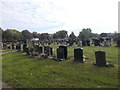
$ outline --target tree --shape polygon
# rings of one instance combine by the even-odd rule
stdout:
[[[69,34],[69,39],[75,40],[76,39],[76,35],[75,37],[74,32],[71,32],[70,36]]]
[[[14,38],[12,31],[12,29],[8,29],[4,31],[4,40],[7,41],[15,41]]]
[[[55,39],[59,38],[62,39],[68,37],[67,31],[66,30],[63,30],[59,31],[53,34],[53,38]]]
[[[38,38],[39,36],[39,40],[50,40],[51,38],[50,34],[46,33],[41,33],[43,34],[39,34]]]
[[[23,36],[22,36],[21,32],[17,31],[19,30],[12,29],[8,29],[4,31],[3,34],[3,41],[14,41],[23,40]]]
[[[56,33],[53,34],[53,39],[57,39],[58,37]]]
[[[83,28],[81,32],[79,34],[78,38],[81,40],[89,40],[92,36],[92,30],[89,28],[85,28],[87,29]]]
[[[22,33],[23,36],[26,41],[26,39],[29,40],[33,38],[33,37],[31,33],[27,30],[23,30]]]
[[[33,32],[32,34],[33,38],[38,38],[39,37],[37,33],[38,32]]]
[[[107,35],[107,33],[102,33],[101,32],[100,37],[106,37]]]
[[[3,30],[0,26],[0,42],[2,42],[3,32]]]

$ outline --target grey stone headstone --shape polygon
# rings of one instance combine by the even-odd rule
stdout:
[[[78,49],[74,49],[74,61],[83,62],[84,62],[83,53],[83,49],[81,48],[76,48]]]
[[[101,66],[106,66],[106,56],[104,51],[96,51],[95,54],[96,61],[96,65]]]

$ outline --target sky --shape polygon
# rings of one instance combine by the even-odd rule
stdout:
[[[46,33],[55,33],[56,31],[63,30],[67,30],[69,35],[72,31],[76,34],[74,35],[78,35],[80,31],[82,31],[83,28],[91,28],[93,34],[94,33],[111,33],[109,32],[114,33],[114,31],[118,31],[118,1],[120,0],[0,0],[0,28],[1,26],[4,30],[9,29],[15,29],[20,31],[28,29],[30,32]]]

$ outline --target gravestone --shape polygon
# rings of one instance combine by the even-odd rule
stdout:
[[[38,48],[39,54],[41,54],[43,50],[42,46],[41,46]]]
[[[63,54],[64,58],[64,59],[68,59],[68,53],[67,46],[66,45],[63,45],[59,46],[59,49],[61,49],[64,55]]]
[[[30,48],[26,47],[26,54],[29,55],[30,55],[29,49]]]
[[[86,46],[86,41],[84,40],[82,40],[82,46]]]
[[[14,44],[12,44],[12,49],[14,49]]]
[[[96,51],[95,54],[96,61],[96,65],[101,66],[106,66],[106,56],[104,51]]]
[[[21,51],[21,44],[18,44],[18,51]]]
[[[18,47],[20,46],[16,45],[16,49],[20,48]]]
[[[53,48],[51,46],[50,49],[51,57],[53,54]]]
[[[23,52],[26,52],[27,44],[23,44]]]
[[[49,46],[44,46],[44,52],[48,57],[49,55]]]
[[[94,41],[94,45],[96,46],[100,46],[100,40],[96,39]]]
[[[53,52],[52,51],[52,47],[48,46],[45,46],[44,49],[44,53],[48,55],[48,56],[52,56]]]
[[[64,57],[63,48],[58,48],[57,51],[57,58],[58,60],[65,59]]]
[[[86,40],[87,47],[88,46],[90,46],[90,40]]]
[[[80,41],[78,41],[77,45],[80,46],[82,46],[82,42]]]
[[[116,42],[117,45],[115,46],[120,47],[120,40],[119,38]]]
[[[74,61],[80,62],[84,62],[85,60],[83,57],[83,49],[81,48],[76,48],[78,49],[74,49]]]
[[[35,52],[39,52],[39,45],[34,45],[34,50]]]

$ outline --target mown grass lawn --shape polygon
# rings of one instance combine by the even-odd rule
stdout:
[[[2,75],[3,81],[4,81],[13,86],[17,88],[117,88],[118,86],[118,48],[116,47],[96,47],[92,46],[88,47],[83,47],[84,53],[85,56],[88,57],[88,58],[85,63],[77,63],[73,62],[73,58],[74,52],[73,53],[74,48],[78,48],[78,47],[74,45],[73,47],[68,47],[68,51],[69,59],[61,62],[58,62],[51,59],[46,59],[42,60],[39,58],[31,58],[22,53],[18,52],[10,53],[3,56],[2,60],[3,76]],[[108,62],[114,64],[114,67],[99,67],[92,64],[95,63],[95,57],[94,53],[98,50],[102,50],[106,52],[107,63]],[[56,50],[57,46],[53,45],[50,46],[54,47],[54,56],[56,56]]]
[[[0,50],[0,52],[4,52],[13,51],[16,49],[7,49],[3,50]]]

